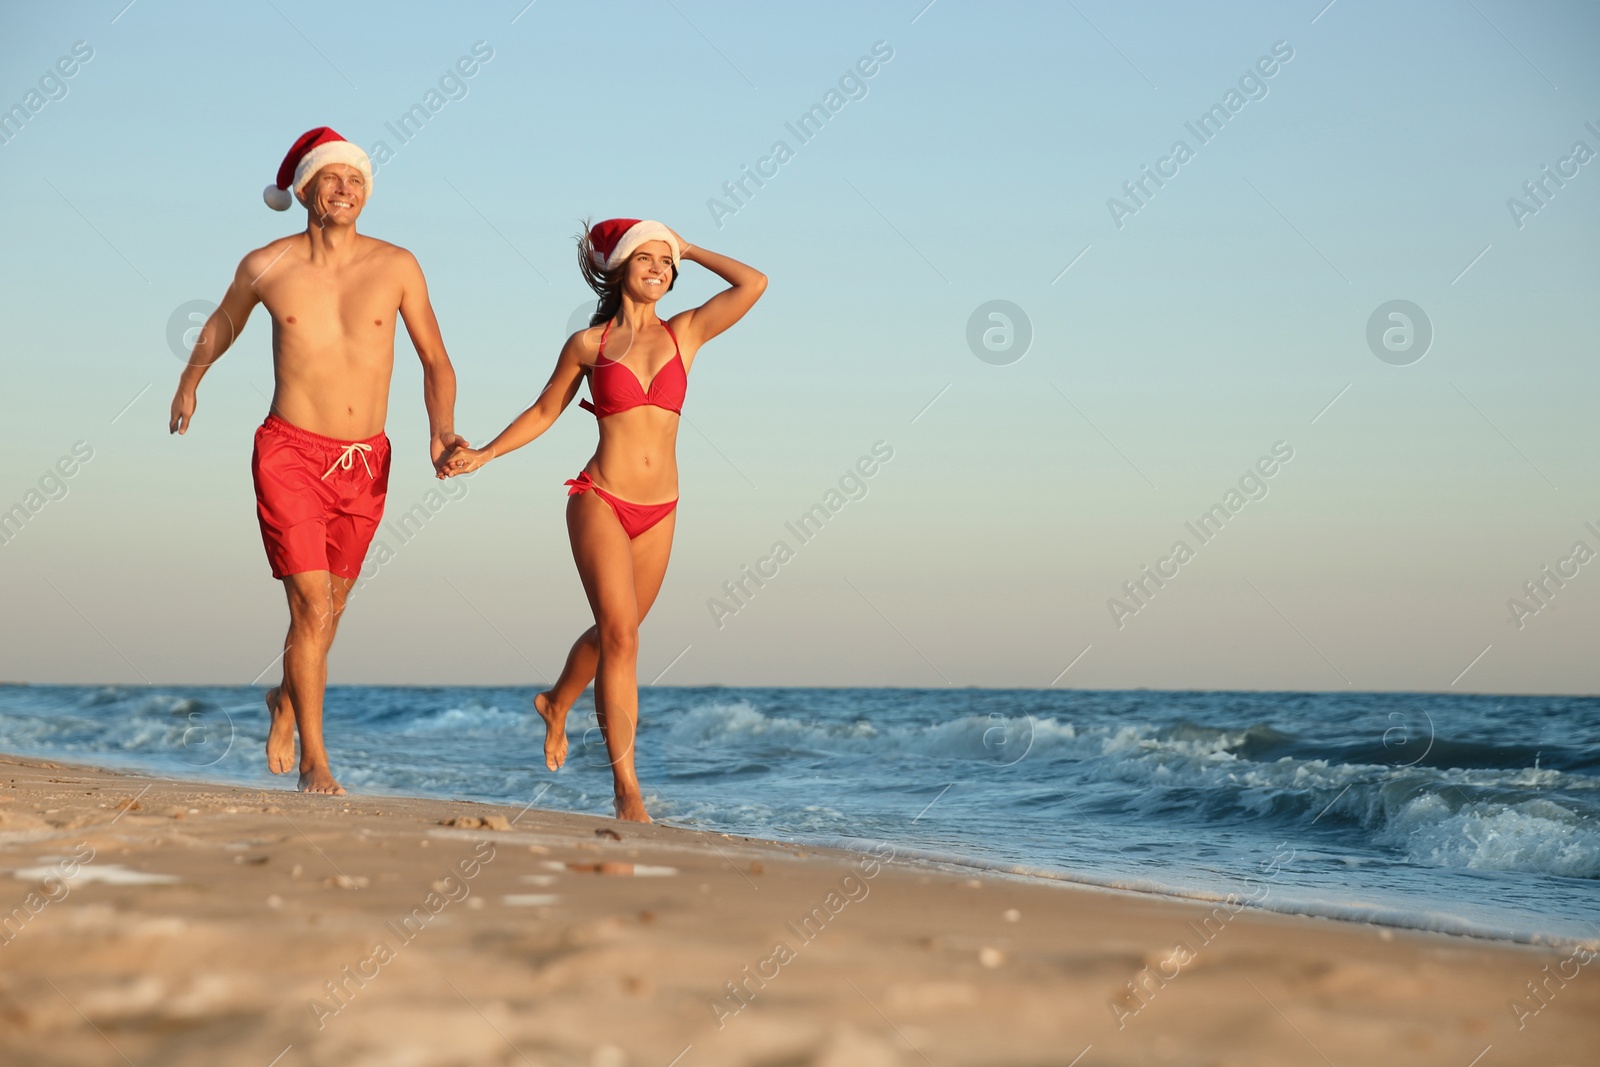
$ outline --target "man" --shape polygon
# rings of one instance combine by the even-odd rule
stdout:
[[[452,432],[456,384],[419,264],[407,250],[358,233],[355,225],[373,186],[371,165],[365,152],[324,126],[297,139],[264,196],[274,210],[288,210],[292,193],[308,211],[305,231],[278,239],[244,257],[221,304],[206,321],[172,401],[169,431],[184,434],[191,423],[200,379],[230,346],[258,302],[272,315],[275,387],[270,413],[256,435],[252,464],[261,530],[273,576],[283,582],[290,612],[281,683],[265,694],[271,720],[266,749],[270,771],[285,774],[294,765],[296,728],[300,740],[299,790],[327,794],[345,793],[331,773],[321,731],[328,654],[342,613],[382,513],[389,472],[389,441],[383,432],[392,373],[396,317],[402,318],[422,364],[434,468],[452,448],[466,443]]]

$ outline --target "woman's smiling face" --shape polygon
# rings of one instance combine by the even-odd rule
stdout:
[[[629,258],[623,277],[623,292],[636,302],[653,303],[670,289],[674,281],[675,265],[670,246],[663,240],[653,240],[640,245]]]

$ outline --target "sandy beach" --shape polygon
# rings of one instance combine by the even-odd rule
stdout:
[[[9,1064],[477,1065],[791,1065],[1411,1064],[1472,1065],[1589,1063],[1600,1031],[1600,987],[1586,953],[1429,934],[931,867],[897,857],[890,842],[862,855],[545,811],[421,799],[355,796],[332,799],[132,775],[0,756],[0,1059]]]

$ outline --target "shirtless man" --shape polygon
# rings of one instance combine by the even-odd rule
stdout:
[[[419,264],[406,249],[356,233],[356,223],[373,185],[367,154],[328,128],[317,128],[298,139],[265,194],[268,206],[287,211],[291,192],[308,209],[306,230],[274,241],[244,257],[221,303],[199,335],[172,402],[169,432],[186,433],[195,410],[197,386],[208,369],[227,351],[257,302],[272,316],[275,387],[270,413],[256,435],[252,464],[261,530],[273,576],[283,582],[290,614],[281,683],[265,694],[271,721],[266,750],[270,771],[285,774],[295,765],[295,729],[300,739],[299,790],[313,793],[344,794],[330,770],[321,730],[327,659],[344,607],[382,514],[390,466],[389,442],[383,431],[392,374],[396,316],[402,318],[422,364],[434,468],[452,448],[466,443],[452,432],[456,384]]]

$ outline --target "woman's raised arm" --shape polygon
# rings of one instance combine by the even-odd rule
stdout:
[[[695,348],[725,331],[738,322],[753,306],[766,290],[768,280],[765,274],[735,259],[686,242],[679,236],[680,260],[700,264],[729,283],[729,287],[713,296],[699,307],[683,313],[689,339]]]

